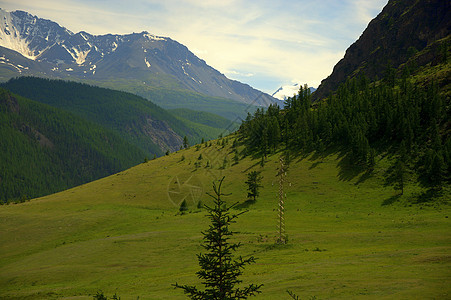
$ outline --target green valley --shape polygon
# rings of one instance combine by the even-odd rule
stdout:
[[[245,175],[252,170],[262,171],[264,187],[256,203],[231,228],[239,232],[233,239],[243,244],[239,254],[256,256],[258,262],[245,269],[243,280],[263,284],[262,293],[254,299],[290,299],[285,290],[290,290],[303,298],[370,299],[417,298],[447,298],[451,292],[449,287],[450,215],[450,189],[446,187],[439,198],[430,201],[420,198],[426,190],[410,179],[402,196],[391,187],[383,187],[384,173],[391,160],[379,155],[372,176],[367,177],[361,169],[343,163],[343,158],[336,154],[303,156],[292,159],[286,180],[285,191],[287,195],[285,221],[289,242],[285,245],[274,244],[277,234],[278,169],[280,153],[268,156],[264,167],[260,167],[260,159],[244,158],[232,165],[233,141],[236,136],[230,136],[197,149],[193,147],[149,162],[100,180],[59,193],[25,203],[0,207],[0,241],[2,248],[0,259],[0,297],[11,299],[41,299],[64,298],[90,299],[100,289],[107,295],[118,294],[124,299],[184,299],[184,295],[170,286],[176,282],[198,284],[195,273],[198,268],[195,255],[200,252],[201,232],[208,224],[203,211],[196,208],[197,202],[210,203],[204,192],[211,192],[211,181],[225,175],[224,192],[232,194],[224,199],[229,203],[246,201]],[[180,198],[187,195],[189,213],[180,216],[178,209]],[[230,162],[222,170],[224,157]],[[195,166],[201,155],[201,166]]]
[[[0,299],[188,299],[184,292],[206,287],[204,270],[218,270],[211,278],[237,285],[231,288],[261,290],[253,299],[451,299],[451,172],[450,5],[440,0],[389,1],[313,94],[307,85],[301,85],[298,94],[286,99],[282,108],[272,100],[250,87],[226,78],[175,41],[144,32],[125,35],[91,35],[83,31],[75,34],[49,21],[35,18],[24,12],[4,13],[0,44],[10,43],[16,51],[0,46],[1,74],[52,74],[85,82],[79,83],[30,77],[14,78],[0,85],[0,237]],[[255,47],[242,65],[227,70],[236,75],[263,78],[262,67],[244,72],[265,49],[263,36],[250,36]],[[324,12],[352,11],[346,16],[355,21],[371,10],[361,3],[346,6],[338,1]],[[332,14],[312,22],[324,30],[338,25]],[[296,42],[295,47],[307,48],[328,44],[316,32],[316,42]],[[254,31],[271,37],[276,30],[257,31],[259,20],[250,17]],[[246,43],[237,42],[228,51],[248,52]],[[278,65],[272,71],[277,76],[285,62],[271,50]],[[293,44],[278,34],[277,43],[291,49]],[[240,275],[242,282],[221,276],[227,272]],[[39,28],[14,35],[13,28],[26,28]],[[212,249],[223,256],[198,255]],[[221,200],[213,185],[222,182]],[[34,61],[23,57],[21,53],[38,55]],[[58,37],[41,35],[58,30]],[[319,49],[314,51],[319,58],[326,53]],[[232,243],[218,243],[226,236]],[[27,37],[36,38],[24,47]],[[200,17],[192,9],[189,17]],[[296,36],[292,26],[289,37]]]
[[[8,91],[2,89],[2,137],[0,154],[3,158],[0,179],[1,202],[10,201],[21,201],[62,190],[118,172],[151,158],[162,155],[167,151],[175,151],[181,148],[185,135],[190,144],[212,139],[229,132],[231,121],[209,113],[178,109],[173,114],[142,98],[128,93],[90,86],[85,84],[29,77],[23,77],[8,81],[0,86],[29,99],[16,96],[11,96]]]

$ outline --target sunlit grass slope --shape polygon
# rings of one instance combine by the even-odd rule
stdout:
[[[297,157],[292,160],[287,176],[286,190],[286,228],[289,239],[288,245],[276,245],[278,188],[277,173],[279,154],[271,155],[263,168],[259,159],[245,158],[234,165],[230,138],[225,148],[213,142],[211,147],[191,148],[140,165],[115,175],[59,193],[20,204],[0,206],[0,299],[91,299],[98,289],[110,296],[116,293],[126,299],[186,299],[180,290],[174,290],[171,283],[198,284],[195,272],[199,269],[195,255],[200,252],[201,233],[209,224],[204,211],[196,208],[197,202],[209,203],[205,191],[211,191],[211,180],[226,176],[224,191],[233,194],[226,198],[229,203],[246,200],[245,182],[247,173],[252,170],[262,171],[264,186],[256,204],[249,207],[249,212],[239,217],[233,228],[241,232],[233,237],[244,245],[238,251],[242,256],[255,255],[257,263],[246,268],[242,279],[246,282],[263,283],[262,294],[254,299],[288,299],[287,288],[306,300],[315,295],[319,299],[443,299],[451,297],[451,250],[449,190],[445,189],[441,197],[433,201],[414,203],[423,190],[410,181],[401,197],[390,187],[383,187],[383,173],[388,161],[379,157],[373,175],[369,177],[342,163],[340,155]],[[185,198],[192,211],[184,215],[178,215],[178,205]]]

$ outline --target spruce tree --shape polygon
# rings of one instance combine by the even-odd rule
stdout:
[[[406,168],[404,162],[400,159],[398,159],[395,164],[394,169],[394,178],[395,182],[394,183],[394,187],[396,190],[400,190],[400,194],[403,195],[404,191],[404,187],[405,179]]]
[[[183,200],[183,201],[180,205],[179,209],[180,213],[184,214],[187,210],[188,212],[188,206],[186,200]]]
[[[431,154],[432,158],[430,160],[429,164],[427,168],[428,179],[432,188],[441,189],[444,178],[445,166],[443,157],[441,153],[442,152],[435,152],[433,149]]]
[[[247,174],[249,179],[245,182],[248,186],[247,191],[248,189],[248,198],[253,200],[255,203],[257,197],[259,196],[259,188],[262,187],[261,182],[262,178],[263,178],[258,171],[253,171]]]
[[[237,203],[228,207],[221,197],[226,195],[221,190],[224,177],[217,183],[213,182],[214,195],[207,194],[214,199],[214,207],[205,206],[211,223],[207,231],[203,232],[203,242],[202,247],[208,252],[204,254],[198,254],[197,256],[201,270],[196,273],[205,287],[203,291],[194,286],[174,284],[175,287],[183,289],[190,299],[207,299],[211,300],[240,299],[246,299],[251,296],[261,293],[260,289],[262,285],[250,284],[243,288],[235,287],[243,282],[239,278],[242,274],[245,266],[255,262],[255,258],[252,256],[244,260],[240,255],[236,260],[232,254],[242,245],[239,243],[231,243],[229,240],[235,232],[229,230],[230,224],[235,223],[235,219],[244,212],[232,215],[230,211]]]

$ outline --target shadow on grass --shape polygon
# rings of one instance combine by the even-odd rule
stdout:
[[[239,210],[243,209],[247,209],[248,208],[252,205],[256,203],[256,201],[250,199],[248,200],[247,200],[234,206],[234,208]]]
[[[414,204],[418,204],[432,202],[443,195],[443,189],[431,188],[426,191],[419,194],[413,197],[412,202]]]
[[[340,181],[350,181],[352,180],[364,171],[364,167],[356,164],[352,162],[352,161],[349,154],[347,154],[338,162],[337,166],[339,169],[338,176]],[[369,178],[370,174],[369,173],[366,177],[364,173],[356,184],[360,183]]]
[[[257,166],[261,164],[261,161],[259,161],[257,162],[246,169],[241,172],[244,173],[245,173]]]
[[[413,204],[422,204],[434,202],[438,199],[443,196],[443,190],[436,189],[432,188],[428,189],[429,190],[410,196],[408,202],[409,202]],[[384,200],[381,205],[383,206],[390,205],[396,202],[400,199],[402,195],[398,194]]]
[[[288,242],[287,244],[279,244],[274,242],[267,242],[269,243],[257,244],[258,249],[259,248],[261,248],[255,251],[258,253],[265,252],[275,250],[281,250],[293,248],[293,243]],[[273,262],[273,264],[278,264],[277,262]]]
[[[398,201],[401,196],[402,195],[399,194],[395,195],[389,198],[384,200],[381,205],[384,206],[390,205]]]
[[[338,152],[341,154],[341,151],[335,147],[329,147],[323,151],[319,151],[317,150],[313,152],[313,154],[309,160],[312,161],[323,159],[328,156]]]
[[[324,159],[322,158],[326,157],[326,154],[325,153],[321,153],[317,151],[315,151],[309,159],[309,161],[315,161],[320,159]]]
[[[373,175],[372,172],[374,170],[370,169],[372,170],[367,170],[366,172],[361,175],[355,184],[355,185],[359,185],[359,184],[363,183]]]
[[[320,164],[322,163],[322,161],[318,161],[314,163],[309,167],[309,170],[311,170],[315,168]]]
[[[310,152],[302,152],[296,151],[298,152],[293,152],[294,154],[293,156],[297,158],[298,158],[296,162],[300,162],[307,158],[310,154]]]
[[[305,152],[297,150],[298,151],[290,149],[290,153],[297,157],[297,162],[301,161],[308,158],[308,160],[313,162],[309,169],[310,170],[315,168],[322,163],[322,159],[333,154],[337,154],[337,157],[339,160],[337,167],[339,170],[338,174],[339,180],[344,181],[350,181],[362,174],[356,183],[356,185],[360,184],[364,182],[372,176],[372,170],[367,170],[364,166],[356,164],[356,162],[351,159],[351,155],[347,149],[336,147],[331,147],[322,152],[316,151],[309,151]],[[308,157],[311,155],[310,159]]]

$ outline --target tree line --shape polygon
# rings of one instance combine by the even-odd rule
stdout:
[[[418,175],[418,179],[426,185],[439,187],[449,179],[451,163],[451,144],[449,132],[450,100],[446,93],[442,93],[437,84],[433,81],[424,86],[416,85],[407,74],[396,78],[391,74],[385,79],[372,83],[364,76],[349,80],[325,100],[312,103],[310,91],[307,86],[301,86],[298,94],[286,100],[283,109],[276,105],[272,105],[267,109],[258,109],[253,115],[249,114],[239,129],[240,138],[247,151],[264,157],[280,148],[284,148],[291,152],[306,153],[316,151],[323,153],[328,150],[344,151],[347,155],[348,161],[371,170],[375,163],[376,156],[380,153],[386,152],[403,160],[403,165],[413,170]]]

